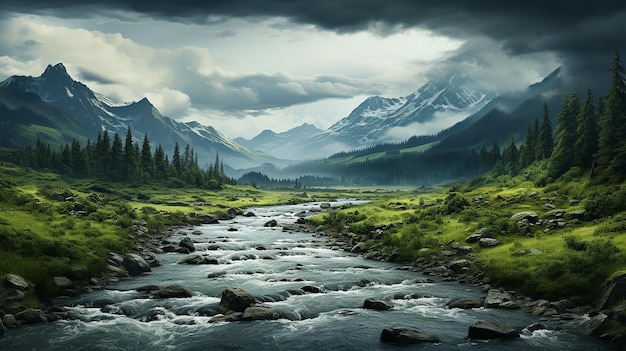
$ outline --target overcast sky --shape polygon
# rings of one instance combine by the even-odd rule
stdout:
[[[499,92],[520,89],[539,80],[560,65],[571,82],[601,89],[608,76],[606,72],[616,51],[626,55],[626,2],[597,0],[584,6],[571,1],[527,0],[513,3],[499,0],[440,0],[434,1],[400,0],[383,1],[377,0],[238,0],[211,1],[181,0],[96,0],[87,5],[82,1],[58,0],[2,0],[0,9],[0,81],[14,74],[39,76],[48,64],[63,62],[74,79],[120,102],[136,101],[145,96],[165,115],[184,121],[195,120],[215,127],[227,136],[251,138],[265,128],[280,132],[307,122],[324,129],[345,116],[365,98],[372,95],[395,97],[408,95],[433,76],[458,66],[487,86]]]

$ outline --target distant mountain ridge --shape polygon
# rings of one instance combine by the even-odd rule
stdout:
[[[21,76],[13,76],[0,83],[0,105],[13,113],[19,109],[22,114],[37,115],[39,120],[53,120],[61,115],[71,117],[75,126],[68,135],[55,138],[48,138],[45,132],[36,137],[29,133],[30,138],[52,139],[56,141],[74,138],[95,140],[98,133],[104,130],[124,135],[129,127],[138,140],[147,134],[154,147],[160,143],[168,153],[172,152],[176,143],[182,147],[187,144],[194,149],[203,165],[212,162],[218,153],[223,161],[233,168],[252,167],[268,162],[275,162],[279,160],[260,152],[247,149],[221,134],[212,127],[193,122],[183,123],[163,115],[145,98],[133,103],[116,104],[106,97],[91,90],[84,84],[73,80],[61,62],[53,66],[49,65],[40,77]],[[14,120],[11,125],[7,124],[5,128],[14,127],[16,133],[23,133],[29,127]],[[27,103],[19,98],[29,94],[36,95],[41,100],[32,99]],[[22,144],[28,142],[31,146],[35,140],[21,140]],[[60,111],[51,112],[54,107]],[[19,143],[13,146],[26,146]],[[51,113],[57,117],[48,117]]]
[[[275,156],[290,159],[309,159],[325,157],[339,151],[346,151],[392,141],[400,141],[412,135],[429,134],[419,129],[427,123],[438,124],[440,130],[450,127],[455,123],[479,111],[496,97],[496,93],[480,86],[465,74],[455,71],[428,82],[407,97],[391,98],[373,96],[366,99],[349,114],[324,131],[310,131],[306,136],[288,131],[279,137],[266,131],[244,144],[250,148],[262,150]],[[297,134],[297,139],[288,139],[290,134]],[[407,137],[403,138],[397,136],[398,131]]]

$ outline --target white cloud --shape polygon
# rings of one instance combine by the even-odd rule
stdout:
[[[163,115],[175,118],[178,116],[184,116],[188,114],[191,106],[190,99],[188,95],[180,91],[167,88],[164,88],[160,91],[146,94],[146,96]]]
[[[416,122],[404,127],[394,127],[389,129],[386,133],[383,139],[393,141],[404,141],[413,136],[433,135],[443,130],[452,126],[468,117],[468,113],[440,112],[435,112],[432,119],[423,123],[419,122]]]

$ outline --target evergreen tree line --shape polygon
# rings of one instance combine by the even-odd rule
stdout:
[[[165,183],[171,187],[180,187],[189,186],[207,188],[219,188],[224,184],[235,184],[234,180],[229,178],[224,172],[224,166],[217,155],[214,163],[210,164],[207,170],[200,169],[198,162],[198,156],[187,144],[182,152],[179,143],[175,144],[171,160],[160,143],[153,151],[148,136],[145,134],[141,147],[137,142],[133,142],[132,132],[129,127],[124,142],[118,133],[114,134],[112,140],[107,130],[98,134],[96,141],[87,140],[83,147],[77,139],[73,139],[72,143],[62,146],[59,150],[55,150],[47,143],[37,140],[35,147],[27,147],[22,150],[22,154],[17,163],[22,166],[42,170],[51,170],[67,176],[78,178],[96,178],[109,181],[134,183],[139,182],[158,182]]]
[[[484,156],[473,150],[461,149],[451,150],[401,153],[397,155],[388,154],[384,157],[363,160],[346,163],[329,160],[321,161],[313,161],[287,167],[285,171],[291,173],[307,173],[318,174],[341,179],[341,183],[363,185],[414,185],[419,182],[423,185],[439,184],[443,182],[468,178],[490,170],[494,165],[496,157],[488,151]],[[497,157],[500,157],[499,147]]]
[[[556,116],[556,125],[553,133],[547,106],[544,105],[544,113],[541,126],[536,118],[534,125],[528,126],[525,142],[518,149],[512,136],[508,145],[502,153],[500,161],[495,163],[494,170],[496,174],[506,173],[514,175],[534,162],[548,158],[548,178],[557,179],[573,167],[588,170],[593,180],[597,182],[619,183],[626,180],[626,84],[624,78],[625,71],[618,53],[616,53],[610,70],[611,76],[610,88],[606,95],[595,101],[592,91],[588,89],[585,99],[582,103],[576,92],[572,92],[561,100],[560,108]]]
[[[313,175],[307,175],[292,179],[277,179],[271,178],[260,172],[253,171],[243,174],[237,181],[237,183],[243,185],[250,185],[254,187],[293,189],[306,189],[307,187],[324,186],[328,186],[335,185],[339,183],[337,179],[332,177],[325,177]]]

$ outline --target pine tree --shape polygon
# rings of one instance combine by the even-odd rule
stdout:
[[[141,155],[140,160],[143,179],[147,179],[156,178],[155,169],[155,161],[152,156],[150,143],[147,134],[145,134],[144,137],[141,150]]]
[[[161,144],[159,144],[156,149],[154,154],[155,172],[155,178],[159,180],[163,180],[167,178],[168,169],[169,167],[167,159],[163,148]]]
[[[533,127],[529,124],[524,145],[523,153],[520,147],[520,160],[519,165],[520,169],[528,166],[534,162],[535,160],[538,127]],[[538,119],[535,119],[535,126],[538,126]]]
[[[541,160],[545,158],[549,158],[551,156],[553,147],[552,124],[550,118],[548,109],[547,104],[544,103],[544,109],[542,122],[541,127],[538,134],[536,148],[536,153],[535,160]]]
[[[62,149],[61,156],[60,173],[63,174],[72,176],[73,174],[73,166],[70,147],[67,143]]]
[[[580,113],[580,101],[576,93],[573,91],[566,97],[562,99],[560,109],[557,115],[557,124],[555,130],[555,145],[551,156],[549,168],[550,177],[557,178],[563,174],[576,164],[576,154],[574,150],[575,144],[578,138],[577,132],[578,122],[578,117]]]
[[[519,151],[515,143],[514,137],[510,135],[510,140],[509,144],[505,150],[504,155],[504,159],[505,169],[506,173],[513,176],[517,175],[518,169]]]
[[[88,173],[87,157],[85,149],[82,149],[78,140],[75,137],[72,142],[70,150],[71,150],[72,167],[73,171],[73,175],[77,177],[87,177]]]
[[[130,125],[127,130],[125,141],[123,154],[124,164],[123,171],[124,179],[129,182],[135,182],[139,180],[140,171],[139,164],[139,159],[137,150],[134,144]]]
[[[124,149],[121,138],[117,132],[114,136],[113,141],[109,155],[110,155],[110,166],[107,173],[111,179],[115,181],[119,181],[123,180],[124,176],[125,169],[124,160]]]
[[[576,165],[584,168],[588,168],[592,167],[595,153],[597,152],[598,144],[598,126],[596,116],[596,111],[594,105],[593,95],[590,89],[588,89],[585,102],[577,118],[578,123],[577,132],[578,138],[575,144],[576,156]]]
[[[180,153],[180,148],[178,142],[175,143],[174,151],[172,157],[171,166],[173,170],[174,177],[180,177],[182,173],[182,163]]]
[[[601,181],[606,180],[617,182],[624,179],[626,162],[626,84],[623,78],[625,71],[618,53],[616,53],[613,60],[613,65],[609,71],[611,74],[611,85],[606,97],[606,104],[604,107],[604,112],[600,118],[600,130],[597,157],[596,156],[599,177]]]

